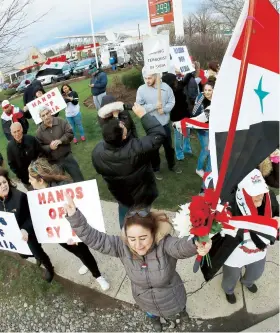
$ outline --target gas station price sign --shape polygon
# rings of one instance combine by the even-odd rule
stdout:
[[[150,18],[150,22],[151,26],[155,26],[160,25],[172,23],[174,20],[173,9],[173,5],[172,0],[147,0],[149,5]]]

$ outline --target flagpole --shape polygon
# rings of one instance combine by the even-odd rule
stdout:
[[[91,29],[92,37],[94,46],[94,50],[96,62],[96,66],[98,70],[99,67],[97,54],[96,45],[94,31],[93,19],[92,14],[92,9],[91,0],[88,0],[89,4],[89,13],[90,17]]]
[[[250,0],[249,5],[248,16],[246,20],[246,28],[240,68],[236,93],[234,102],[232,115],[227,138],[222,161],[221,162],[218,178],[213,200],[212,209],[216,209],[222,190],[230,159],[235,136],[242,100],[248,67],[248,53],[250,44],[250,40],[253,29],[253,19],[255,10],[255,6],[256,0]],[[194,273],[198,271],[200,262],[201,260],[201,256],[197,256],[197,258],[193,268]],[[209,218],[208,224],[210,229],[213,221],[214,216],[212,213]]]

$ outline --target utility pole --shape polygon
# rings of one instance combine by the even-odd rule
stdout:
[[[89,11],[90,17],[91,29],[92,37],[94,46],[94,50],[96,63],[96,67],[97,69],[99,68],[99,64],[98,61],[96,45],[94,31],[93,21],[92,12],[92,7],[91,0],[88,0],[89,4]]]
[[[140,41],[141,39],[140,28],[140,24],[138,24],[138,35]]]

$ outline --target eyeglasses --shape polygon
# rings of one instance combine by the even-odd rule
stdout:
[[[146,210],[142,209],[144,210],[132,211],[128,212],[126,215],[127,218],[130,218],[136,215],[139,215],[141,217],[146,217],[148,216],[150,212]]]

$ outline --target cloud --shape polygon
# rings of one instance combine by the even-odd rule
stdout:
[[[25,57],[30,47],[35,46],[41,48],[59,42],[55,37],[71,35],[86,34],[91,32],[89,16],[89,1],[91,1],[93,14],[95,31],[98,32],[109,30],[122,31],[136,31],[139,22],[142,33],[146,33],[148,29],[147,11],[146,0],[71,0],[50,0],[46,1],[38,0],[31,0],[34,2],[27,8],[27,18],[29,22],[45,14],[39,21],[27,28],[19,43],[19,47],[26,50],[19,57]],[[201,0],[183,0],[183,10],[184,14],[193,10]],[[5,0],[6,5],[14,0]],[[18,0],[22,2],[27,0]]]

